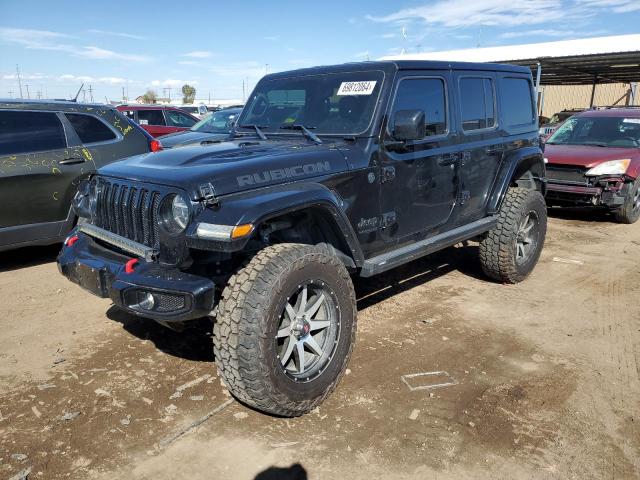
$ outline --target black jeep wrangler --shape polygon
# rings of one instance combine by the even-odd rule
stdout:
[[[241,401],[263,411],[286,416],[302,415],[321,403],[334,388],[344,372],[354,344],[356,328],[356,302],[351,276],[370,277],[466,239],[478,239],[481,264],[488,277],[509,284],[523,280],[537,263],[546,234],[545,169],[539,144],[535,103],[530,70],[504,65],[403,61],[387,61],[314,68],[267,75],[257,85],[238,120],[232,141],[137,156],[105,167],[81,187],[74,201],[76,213],[84,219],[68,238],[58,259],[60,271],[70,280],[135,315],[151,318],[169,326],[211,314],[214,319],[214,350],[219,371],[230,391]]]

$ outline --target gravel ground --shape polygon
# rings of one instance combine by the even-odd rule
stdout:
[[[521,285],[507,286],[486,281],[479,268],[476,245],[458,246],[373,279],[358,280],[359,333],[349,372],[334,394],[313,413],[297,419],[274,418],[251,410],[233,400],[217,377],[211,345],[211,324],[206,318],[180,334],[113,309],[109,301],[92,297],[59,275],[54,262],[58,247],[25,249],[0,255],[0,479],[30,471],[29,478],[112,479],[297,479],[358,478],[510,479],[515,478],[640,479],[640,225],[616,225],[604,213],[554,212],[542,258],[533,275]],[[435,383],[449,383],[439,388],[414,388]],[[437,375],[402,376],[439,371]]]

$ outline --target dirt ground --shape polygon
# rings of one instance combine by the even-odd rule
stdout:
[[[211,345],[211,323],[205,319],[181,334],[119,312],[107,301],[90,296],[58,274],[55,263],[56,248],[32,248],[0,255],[0,478],[15,478],[30,470],[29,479],[264,479],[405,478],[454,479],[629,479],[640,478],[640,226],[617,225],[600,213],[554,212],[541,262],[527,282],[511,287],[484,279],[476,259],[477,245],[457,246],[374,279],[358,280],[359,333],[350,369],[335,393],[313,413],[297,419],[274,418],[248,409],[231,398],[217,377]],[[408,388],[435,383],[451,383],[434,389]],[[436,376],[402,376],[439,371]]]

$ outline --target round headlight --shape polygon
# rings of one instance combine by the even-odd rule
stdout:
[[[175,195],[172,201],[172,213],[174,220],[181,230],[185,229],[187,225],[189,217],[189,208],[184,198],[180,195]]]
[[[165,200],[162,212],[162,220],[165,227],[170,233],[179,233],[185,230],[188,224],[189,218],[189,207],[187,202],[181,195],[172,195]]]

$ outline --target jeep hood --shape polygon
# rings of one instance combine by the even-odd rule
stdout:
[[[229,134],[221,133],[213,133],[190,131],[183,131],[162,136],[157,138],[161,143],[164,148],[171,148],[180,147],[188,145],[201,145],[201,141],[205,143],[209,142],[224,141],[229,138]]]
[[[634,159],[640,154],[639,148],[611,147],[603,147],[583,145],[572,145],[548,144],[545,145],[544,155],[548,160],[549,165],[573,165],[588,168],[592,168],[606,161],[629,158]]]
[[[239,139],[234,141],[206,146],[190,146],[134,156],[122,161],[112,163],[98,170],[101,175],[133,181],[166,185],[185,190],[193,200],[199,197],[198,189],[200,185],[210,183],[214,186],[216,195],[222,195],[344,171],[348,168],[345,156],[335,144],[325,143],[318,145],[304,141],[286,141],[276,140],[260,141]]]

